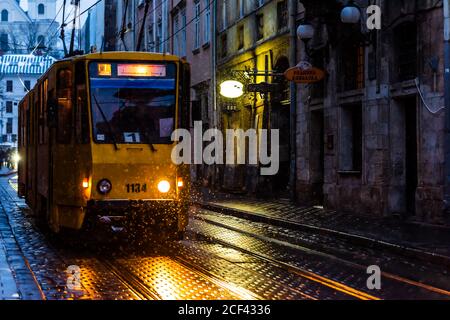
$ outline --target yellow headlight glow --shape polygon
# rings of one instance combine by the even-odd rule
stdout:
[[[170,188],[170,183],[166,180],[161,180],[158,184],[157,186],[158,190],[162,193],[166,193],[169,192]]]

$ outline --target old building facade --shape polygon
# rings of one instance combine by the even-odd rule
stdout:
[[[440,223],[443,219],[444,175],[444,150],[443,13],[442,4],[431,1],[355,1],[363,13],[361,24],[344,24],[338,17],[345,3],[334,3],[325,5],[325,1],[303,1],[306,17],[302,22],[314,26],[315,36],[307,44],[300,42],[305,57],[314,65],[327,71],[327,77],[323,83],[298,87],[299,95],[297,125],[297,198],[300,203],[322,204],[327,208],[383,216],[398,214],[425,222]],[[365,9],[375,2],[382,10],[382,24],[380,30],[368,30],[365,23]]]
[[[26,93],[34,86],[38,79],[56,60],[50,56],[40,56],[20,54],[8,54],[0,56],[0,148],[17,147],[18,125],[18,105]]]
[[[113,43],[108,50],[134,50],[139,39],[139,31],[143,29],[140,50],[152,52],[169,52],[188,59],[192,68],[192,119],[203,121],[203,131],[209,128],[230,129],[278,129],[280,133],[280,170],[275,177],[260,176],[259,166],[245,165],[196,166],[193,171],[195,178],[210,186],[214,185],[225,191],[261,195],[269,194],[281,197],[291,196],[300,204],[321,205],[327,208],[379,216],[400,215],[426,222],[439,223],[446,219],[443,213],[444,185],[444,88],[443,3],[432,1],[387,1],[261,0],[255,1],[233,0],[212,1],[194,0],[169,1],[165,0],[108,0],[114,10],[101,10],[115,17],[108,20],[108,31],[90,26],[90,34]],[[307,62],[325,71],[326,79],[316,84],[296,85],[287,82],[281,73],[302,62]],[[227,80],[238,80],[245,85],[265,83],[277,85],[273,92],[247,91],[238,99],[229,99],[220,95],[220,84]],[[375,4],[381,9],[381,29],[368,30],[366,8]],[[310,25],[314,31],[312,39],[294,39],[291,31],[301,25]],[[348,7],[357,8],[361,18],[351,23],[342,19],[343,10]]]
[[[56,14],[56,0],[27,0],[28,11],[26,12],[20,5],[20,1],[14,0],[2,0],[0,4],[0,49],[3,53],[18,54],[23,54],[28,53],[34,50],[40,52],[54,55],[58,53],[57,43],[58,41],[58,31],[59,23],[53,20]]]
[[[219,125],[222,130],[233,129],[280,129],[280,169],[277,175],[273,177],[260,177],[258,165],[251,165],[227,164],[222,167],[219,177],[219,185],[225,190],[255,194],[273,193],[283,195],[288,191],[291,170],[290,163],[290,153],[293,146],[290,145],[290,102],[289,87],[283,77],[273,75],[282,73],[295,63],[289,60],[289,51],[290,43],[288,23],[289,19],[287,0],[277,1],[254,1],[229,0],[218,2],[217,11],[217,78],[218,84],[227,80],[237,80],[245,84],[272,83],[280,84],[275,93],[259,92],[247,92],[241,97],[237,99],[228,99],[218,95],[217,101],[220,119]]]

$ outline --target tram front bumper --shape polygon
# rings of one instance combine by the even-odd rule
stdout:
[[[152,225],[172,227],[177,225],[180,230],[187,224],[187,204],[179,200],[90,200],[87,204],[87,216],[90,218],[96,218],[102,221],[124,222],[128,223],[133,222],[144,222]]]

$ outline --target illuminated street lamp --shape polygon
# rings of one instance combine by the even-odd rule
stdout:
[[[312,25],[308,24],[301,24],[297,29],[297,35],[299,39],[305,42],[307,42],[313,38],[314,36],[314,28]]]
[[[352,3],[351,4],[343,8],[341,12],[341,21],[346,24],[355,24],[359,22],[361,18],[361,12],[359,8],[357,7]]]
[[[241,82],[233,80],[229,80],[222,82],[220,85],[220,93],[223,97],[233,99],[241,97],[244,93],[243,89],[244,85]]]

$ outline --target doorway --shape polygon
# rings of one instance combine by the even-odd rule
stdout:
[[[289,85],[284,76],[273,76],[273,83],[278,85],[277,91],[271,94],[271,129],[278,129],[280,135],[279,162],[279,170],[272,180],[273,193],[278,197],[289,198],[289,192],[291,156],[291,147],[290,143],[291,137],[291,131],[290,124],[291,120],[290,107],[290,94]],[[274,72],[276,73],[283,74],[289,67],[289,61],[287,57],[281,55],[278,59],[274,67]]]
[[[405,131],[405,175],[406,211],[407,215],[414,215],[416,211],[415,201],[416,197],[416,192],[418,185],[418,164],[417,153],[418,149],[417,144],[417,105],[416,96],[404,99],[403,107],[404,111]]]
[[[311,168],[312,200],[313,205],[323,205],[324,197],[323,189],[324,183],[324,147],[325,143],[324,136],[324,115],[323,110],[316,110],[311,112],[311,129],[310,131],[311,135],[310,140],[311,156],[311,160],[310,164]]]

